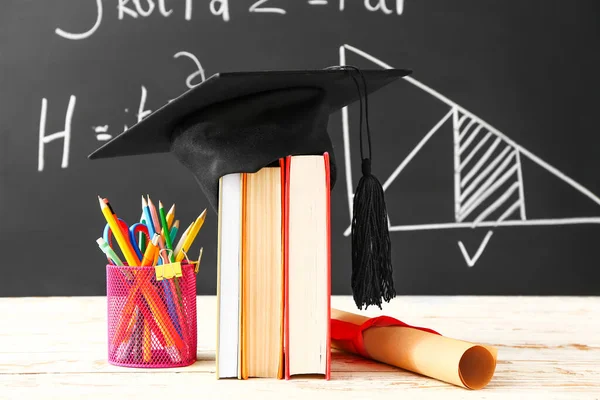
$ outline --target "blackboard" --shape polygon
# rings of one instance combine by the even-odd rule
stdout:
[[[600,294],[600,269],[595,265],[600,255],[600,168],[597,117],[600,101],[599,4],[595,1],[369,0],[228,0],[93,0],[5,1],[0,6],[0,247],[1,263],[0,296],[45,295],[102,295],[105,289],[104,259],[95,243],[104,225],[96,195],[108,197],[120,216],[129,222],[140,218],[140,196],[149,192],[154,200],[177,204],[177,215],[184,226],[209,205],[190,173],[168,154],[94,161],[85,157],[107,140],[202,79],[220,71],[322,68],[344,62],[362,67],[397,67],[414,69],[412,77],[390,85],[370,98],[370,115],[374,141],[373,171],[386,186],[397,291],[401,294]],[[355,186],[360,174],[358,161],[348,171],[348,156],[357,161],[357,104],[332,116],[329,127],[339,165],[339,180],[332,195],[332,293],[349,294],[350,240],[343,234],[349,223],[348,182]],[[192,252],[205,249],[197,290],[205,295],[216,292],[216,216],[211,212]]]

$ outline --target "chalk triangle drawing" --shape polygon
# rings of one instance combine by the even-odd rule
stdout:
[[[462,242],[458,240],[458,247],[469,268],[475,265],[490,241],[494,227],[575,225],[582,224],[600,224],[600,208],[595,216],[560,218],[531,219],[527,217],[522,160],[526,159],[542,168],[583,196],[600,206],[600,198],[582,185],[520,145],[482,119],[440,93],[411,76],[402,79],[448,106],[447,110],[430,130],[423,137],[383,183],[384,191],[388,188],[423,147],[440,129],[449,120],[452,124],[453,145],[454,215],[447,222],[406,225],[395,225],[390,220],[390,231],[411,231],[476,228],[487,228],[488,232],[474,253],[470,255]],[[349,120],[348,109],[344,108],[342,112],[342,124],[344,147],[344,160],[347,194],[351,222],[352,218],[353,180],[351,169]],[[358,48],[345,44],[339,48],[340,65],[346,65],[347,55],[357,56],[389,70],[392,66]],[[350,225],[343,234],[350,235]]]

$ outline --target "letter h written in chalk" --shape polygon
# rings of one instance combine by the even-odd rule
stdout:
[[[40,118],[38,150],[38,171],[44,171],[44,159],[45,145],[55,140],[63,139],[63,149],[61,167],[64,168],[68,167],[71,132],[71,124],[76,101],[76,97],[71,94],[65,118],[64,130],[47,135],[46,134],[46,122],[48,103],[47,99],[43,97]]]

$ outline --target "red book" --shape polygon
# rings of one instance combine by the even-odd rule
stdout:
[[[329,380],[330,372],[330,253],[330,179],[329,156],[326,152],[323,156],[291,156],[286,158],[285,167],[284,225],[285,327],[284,343],[285,355],[285,375],[288,380],[292,375],[311,374],[320,374]]]

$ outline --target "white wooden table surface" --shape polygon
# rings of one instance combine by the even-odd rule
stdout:
[[[481,391],[470,391],[394,368],[341,353],[333,354],[331,381],[304,379],[288,381],[257,379],[246,381],[216,380],[214,362],[216,307],[215,297],[198,297],[199,322],[198,360],[192,367],[156,370],[122,368],[109,365],[106,360],[106,309],[104,297],[55,298],[0,298],[0,399],[157,399],[171,400],[224,398],[229,399],[354,399],[477,398],[496,399],[519,398],[534,399],[567,398],[600,399],[600,297],[399,297],[384,307],[384,313],[413,324],[432,328],[447,336],[494,345],[499,349],[496,373],[490,384]],[[331,306],[350,311],[355,310],[350,297],[333,297]],[[369,309],[368,315],[379,315],[379,309]]]

